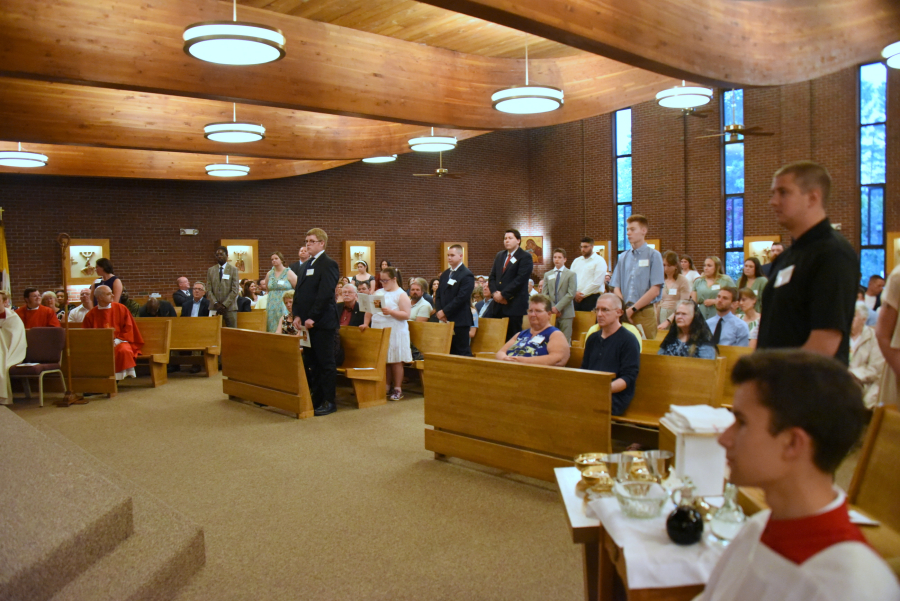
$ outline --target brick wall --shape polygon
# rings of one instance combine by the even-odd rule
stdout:
[[[434,277],[440,269],[439,242],[446,240],[468,241],[470,255],[465,262],[477,273],[487,273],[507,227],[516,227],[525,235],[544,235],[545,265],[535,268],[539,277],[550,264],[552,247],[565,246],[571,259],[577,256],[578,240],[586,234],[603,241],[614,241],[612,116],[607,114],[563,125],[512,132],[498,132],[461,142],[458,150],[445,154],[445,167],[469,174],[462,180],[419,179],[409,174],[434,171],[438,156],[410,152],[385,165],[356,164],[300,177],[258,182],[180,182],[0,175],[0,193],[15,295],[27,285],[48,289],[59,285],[57,234],[64,231],[76,238],[109,238],[113,263],[132,294],[169,293],[180,274],[199,280],[213,261],[215,242],[222,238],[258,238],[263,264],[271,251],[280,250],[292,261],[307,229],[318,226],[330,233],[329,254],[340,260],[344,240],[375,240],[377,259],[388,258],[408,276]],[[829,213],[853,245],[859,246],[856,69],[849,69],[819,80],[780,87],[745,90],[745,126],[760,125],[775,136],[746,138],[745,235],[787,234],[775,221],[767,204],[772,173],[785,162],[807,158],[826,164],[835,181]],[[684,118],[651,102],[633,107],[633,211],[649,216],[649,238],[661,238],[663,247],[690,253],[696,259],[723,253],[722,146],[717,138],[698,139],[720,126],[719,90],[715,101],[703,108],[708,118]],[[886,230],[900,232],[900,71],[889,70]],[[182,227],[199,228],[200,236],[179,236]]]

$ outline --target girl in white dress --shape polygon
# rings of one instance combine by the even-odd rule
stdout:
[[[403,398],[401,386],[403,375],[403,363],[412,361],[408,323],[411,310],[411,302],[408,296],[398,285],[396,269],[389,266],[383,268],[380,274],[380,281],[383,288],[376,293],[376,302],[380,301],[382,312],[374,314],[366,313],[364,323],[358,327],[363,331],[369,327],[376,329],[391,328],[390,343],[388,351],[386,381],[388,385],[389,400],[395,401]]]

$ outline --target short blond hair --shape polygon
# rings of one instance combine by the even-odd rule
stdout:
[[[319,228],[311,228],[306,234],[306,236],[315,236],[319,241],[323,242],[323,246],[327,246],[327,241],[328,237],[325,231]]]
[[[282,301],[287,300],[293,300],[295,292],[294,290],[289,290],[285,292],[284,293],[282,297]]]

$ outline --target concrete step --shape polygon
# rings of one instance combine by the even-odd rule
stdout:
[[[5,407],[0,407],[0,495],[0,600],[42,601],[50,598],[126,540],[133,532],[133,504],[131,496],[105,478],[79,455],[67,452]]]
[[[52,429],[40,427],[40,431],[70,455],[76,455],[89,462],[95,470],[132,497],[134,510],[133,514],[134,532],[131,537],[93,565],[54,596],[52,601],[82,601],[88,599],[95,601],[163,601],[175,598],[185,584],[205,563],[204,533],[201,527],[133,483]]]

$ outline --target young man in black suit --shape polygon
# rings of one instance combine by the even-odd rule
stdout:
[[[440,275],[436,303],[436,317],[440,322],[454,322],[454,331],[452,339],[450,353],[456,355],[471,356],[469,330],[474,324],[470,303],[471,296],[474,289],[475,279],[473,274],[463,263],[463,249],[461,245],[453,245],[448,249],[447,257],[450,267]]]
[[[504,234],[504,242],[505,250],[497,254],[489,278],[489,286],[492,293],[492,317],[498,318],[509,317],[506,341],[522,330],[522,318],[527,314],[529,302],[528,281],[533,271],[533,262],[531,254],[520,248],[521,236],[517,229],[508,229]]]
[[[310,258],[305,262],[298,277],[292,310],[295,328],[307,327],[309,335],[310,347],[305,354],[305,362],[316,416],[328,415],[336,411],[335,398],[336,365],[335,358],[335,335],[339,325],[334,298],[334,292],[340,276],[337,263],[326,254],[327,234],[318,227],[307,231],[306,244]]]

